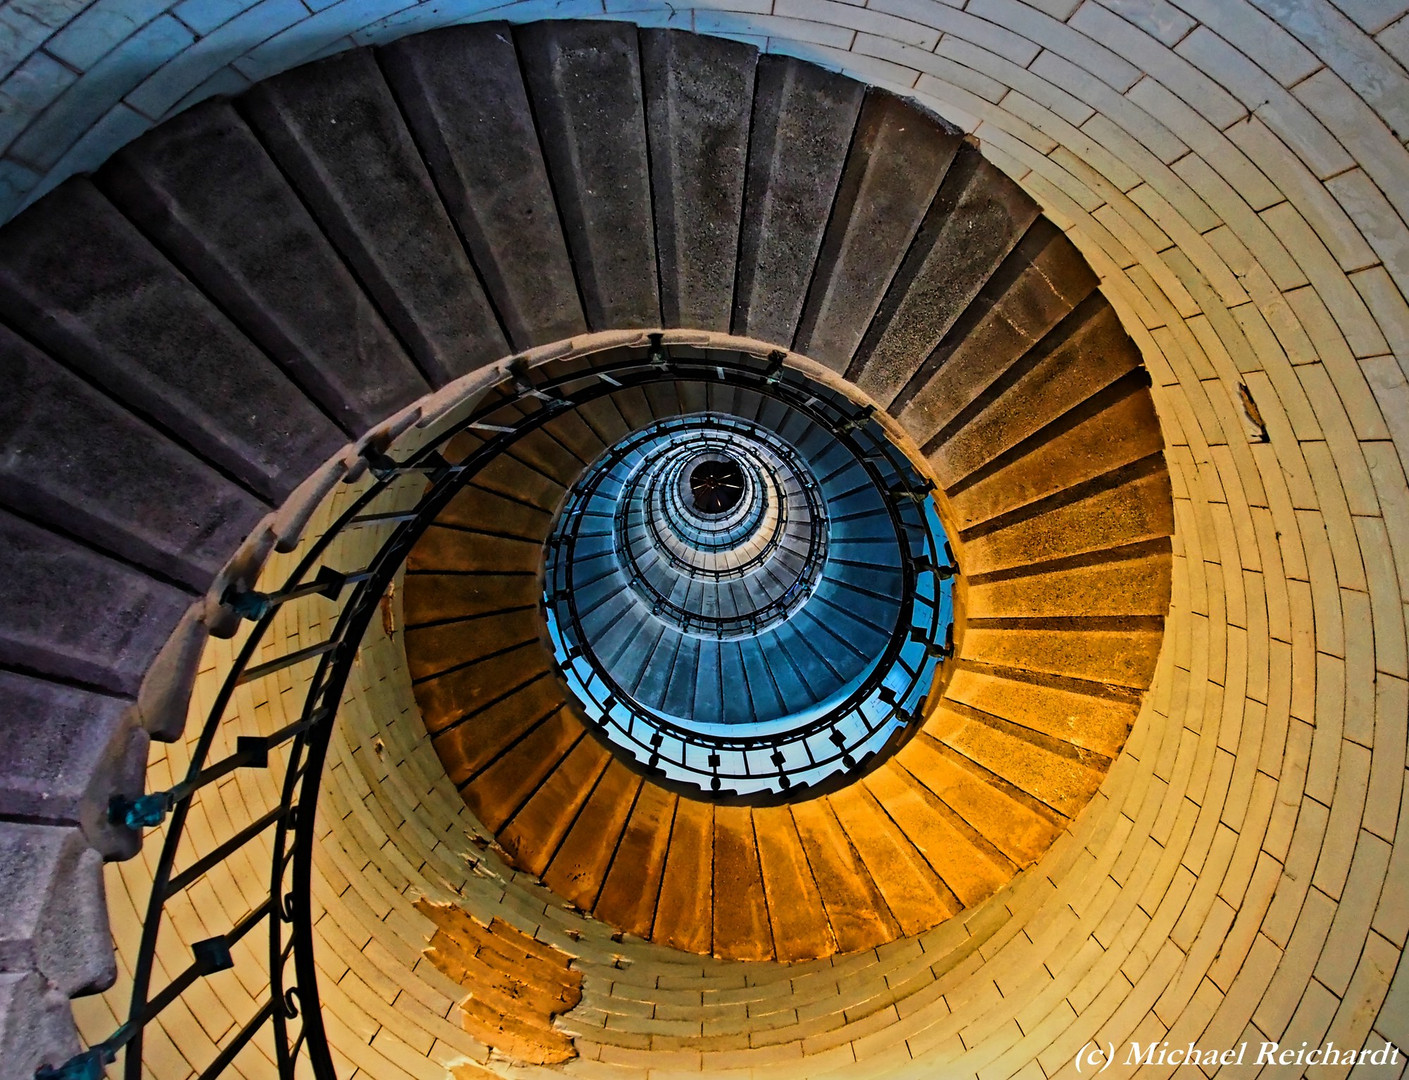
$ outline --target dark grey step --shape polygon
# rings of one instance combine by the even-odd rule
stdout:
[[[8,330],[0,326],[0,382],[7,388],[0,400],[0,499],[122,556],[202,591],[269,507]]]
[[[0,1059],[16,1080],[28,1080],[41,1065],[60,1066],[80,1049],[69,1001],[36,972],[0,972]]]
[[[61,993],[71,996],[105,989],[113,984],[117,973],[104,898],[101,855],[86,844],[79,830],[59,826],[0,822],[0,893],[6,900],[0,907],[0,972],[37,971]]]
[[[453,220],[457,225],[516,350],[555,341],[583,332],[586,324],[508,23],[488,23],[410,36],[383,49],[382,64]]]
[[[757,50],[741,43],[671,30],[642,30],[640,42],[661,290],[662,325],[729,332]]]
[[[922,441],[960,411],[1096,288],[1098,279],[1074,245],[1049,220],[1039,218],[934,351],[914,370],[907,384],[888,407]]]
[[[42,344],[49,352],[159,424],[268,499],[279,501],[345,443],[340,430],[292,385],[286,376],[84,179],[67,182],[0,232],[0,316]]]
[[[910,104],[883,91],[870,90],[863,105],[794,345],[796,350],[840,373],[845,372],[929,207],[960,142],[959,135]]]
[[[0,663],[95,685],[131,696],[149,664],[190,603],[192,595],[70,540],[0,511],[0,549],[6,553],[6,573],[0,576]]]
[[[208,102],[186,112],[129,146],[106,168],[99,180],[109,196],[354,438],[428,391],[426,382],[260,144],[227,102]]]
[[[524,75],[590,329],[653,328],[661,323],[649,170],[637,33],[633,26],[604,22],[555,21],[528,25],[515,30]]]
[[[130,796],[142,794],[149,741],[146,733],[135,726],[126,699],[93,693],[12,672],[0,672],[0,720],[7,734],[0,751],[0,816],[40,823],[76,825],[82,829],[89,845],[111,858],[135,853],[139,837],[129,829],[112,825],[107,819],[108,802],[115,793]]]
[[[741,226],[732,332],[786,346],[793,341],[864,94],[864,87],[857,82],[790,57],[764,56],[758,61],[745,202]]]
[[[917,358],[928,357],[1040,212],[1035,202],[1013,181],[987,162],[975,147],[961,146],[907,255],[846,374],[883,407],[905,386],[915,369]]]
[[[437,387],[498,358],[508,351],[502,332],[394,100],[370,52],[359,50],[285,73],[256,86],[241,102],[247,117],[412,354],[427,379]]]

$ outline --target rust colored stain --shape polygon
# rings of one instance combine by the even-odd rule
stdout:
[[[516,1061],[532,1064],[558,1064],[578,1056],[571,1037],[553,1027],[553,1018],[575,1007],[581,999],[582,974],[570,968],[571,956],[494,917],[486,928],[458,906],[421,899],[415,908],[433,921],[437,928],[423,954],[441,971],[469,993],[459,1006],[464,1029],[485,1044]]]

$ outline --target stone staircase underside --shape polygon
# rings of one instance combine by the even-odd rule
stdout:
[[[238,100],[202,103],[129,146],[94,177],[72,179],[0,231],[0,360],[10,391],[0,403],[0,481],[9,510],[0,513],[8,573],[0,586],[0,708],[12,730],[0,779],[6,867],[76,905],[63,935],[13,913],[0,988],[37,1017],[16,1054],[69,1039],[54,997],[102,984],[108,955],[92,855],[128,857],[136,839],[104,823],[108,796],[139,791],[147,738],[173,736],[202,636],[203,595],[236,546],[311,473],[377,421],[459,376],[523,349],[598,330],[681,326],[758,338],[812,356],[885,407],[916,440],[947,495],[967,583],[967,629],[945,705],[893,768],[845,796],[827,817],[812,803],[787,811],[800,845],[819,854],[815,887],[861,890],[820,937],[777,930],[758,898],[739,906],[737,932],[698,908],[680,915],[674,944],[726,954],[811,955],[929,926],[966,902],[881,808],[931,799],[962,757],[1003,780],[1005,796],[1052,830],[1089,798],[1148,685],[1169,595],[1169,490],[1140,360],[1076,251],[1022,193],[939,122],[897,99],[806,64],[730,42],[603,22],[452,28],[326,61],[269,80]],[[621,835],[661,860],[661,821],[674,845],[697,836],[698,864],[662,862],[660,902],[709,903],[700,882],[757,898],[765,866],[796,866],[796,847],[768,848],[751,813],[670,800],[587,754],[573,768],[602,768],[594,790],[635,798]],[[907,892],[866,893],[849,828],[890,836]],[[1035,758],[1059,763],[1065,786],[1039,808],[1019,779]],[[1089,748],[1071,731],[1042,731],[1037,718],[1090,713],[1106,725]],[[584,796],[575,822],[588,829],[600,804]],[[504,828],[530,819],[500,804]],[[614,895],[608,871],[595,906]],[[644,913],[621,922],[646,933]]]

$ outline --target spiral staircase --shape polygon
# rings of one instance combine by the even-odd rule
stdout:
[[[0,231],[0,315],[9,381],[7,492],[29,508],[0,522],[11,557],[0,658],[7,712],[29,716],[4,800],[74,918],[62,934],[33,921],[14,951],[64,994],[110,982],[96,859],[134,854],[135,831],[109,814],[111,796],[138,796],[147,738],[178,738],[206,624],[227,634],[268,550],[296,548],[313,504],[398,444],[383,421],[446,387],[476,404],[476,420],[440,449],[446,468],[477,462],[409,549],[404,580],[405,654],[417,705],[445,771],[505,862],[601,923],[659,946],[734,961],[806,961],[914,937],[985,901],[1043,855],[1089,802],[1122,749],[1154,673],[1171,593],[1172,492],[1145,367],[1084,259],[1035,203],[954,130],[909,102],[806,63],[724,40],[605,21],[456,27],[350,52],[273,77],[241,97],[196,105],[130,145],[93,177],[70,180]],[[822,496],[789,521],[827,520],[827,559],[808,589],[831,613],[786,611],[758,657],[610,608],[634,596],[625,576],[552,588],[565,504],[616,446],[649,431],[677,444],[701,414],[793,449]],[[936,518],[953,556],[952,639],[929,640],[899,736],[827,777],[753,801],[729,785],[684,787],[604,736],[601,707],[574,690],[567,649],[548,632],[547,612],[572,595],[580,634],[614,662],[642,658],[620,681],[650,708],[726,722],[730,687],[742,687],[755,719],[819,700],[886,652],[886,619],[908,588],[899,567],[845,551],[868,542],[889,497]],[[861,459],[828,465],[843,429],[895,450],[887,483],[852,507]],[[29,1074],[71,1036],[53,1000],[19,1047]],[[846,417],[829,428],[776,394],[790,380]],[[812,539],[779,541],[790,572],[803,573]],[[664,597],[680,597],[662,560],[640,575]],[[476,455],[527,417],[534,428],[482,462]],[[572,534],[580,545],[615,537],[610,519]],[[620,527],[639,542],[651,527],[640,505]],[[626,477],[609,472],[599,497],[626,499]],[[719,689],[680,696],[676,672]],[[616,332],[613,346],[574,350],[571,343]]]

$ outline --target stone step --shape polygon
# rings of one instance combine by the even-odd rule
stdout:
[[[278,503],[343,444],[342,432],[309,399],[86,180],[69,181],[0,232],[0,317],[90,382],[172,436],[271,504]]]
[[[752,813],[755,837],[776,959],[782,962],[793,962],[831,955],[838,947],[819,888],[792,815],[786,807],[756,807]]]
[[[913,377],[916,356],[927,357],[932,353],[1037,216],[1039,208],[1019,186],[986,161],[975,147],[965,144],[960,147],[902,263],[845,374],[884,408]]]
[[[0,411],[0,499],[60,528],[194,590],[202,590],[268,509],[266,503],[8,330],[0,326],[0,377],[7,389]],[[204,508],[198,519],[189,512],[192,505]],[[57,430],[69,433],[62,443],[53,438]]]
[[[427,392],[429,385],[262,146],[228,102],[204,102],[125,148],[99,176],[99,184],[120,208],[322,407],[323,411],[354,439]]]
[[[924,442],[945,425],[1094,290],[1098,280],[1074,245],[1046,218],[1036,221],[993,274],[985,281],[970,304],[948,330],[940,343],[916,366],[908,381],[887,407],[919,442]]]
[[[724,332],[729,332],[753,97],[757,49],[742,43],[671,30],[643,29],[640,33],[640,57],[657,248],[660,262],[661,324]]]
[[[636,28],[613,22],[552,21],[515,28],[514,36],[589,330],[613,330],[657,327],[661,321],[649,157],[642,90],[642,75]]]
[[[514,350],[582,334],[586,324],[509,25],[505,23],[483,23],[404,38],[380,50],[382,67],[449,213],[466,245]]]
[[[592,911],[597,918],[626,932],[648,939],[652,934],[667,855],[670,846],[677,806],[683,802],[675,793],[647,782],[641,788],[630,813]]]
[[[643,779],[616,759],[611,759],[585,801],[543,874],[545,882],[557,893],[583,910],[591,911],[597,902],[643,784]]]
[[[863,337],[908,249],[959,146],[960,136],[899,98],[875,89],[868,91],[859,116],[794,343],[794,349],[840,373],[846,372]]]
[[[507,342],[396,103],[371,53],[360,50],[296,69],[261,83],[240,101],[242,109],[255,131],[406,346],[430,384],[436,388],[509,352]]]
[[[961,658],[1009,668],[1064,676],[1141,690],[1150,683],[1163,639],[1163,629],[1158,617],[1129,616],[1106,619],[1049,619],[970,620],[963,636]]]
[[[764,55],[757,62],[745,195],[740,232],[732,327],[735,334],[788,346],[793,342],[830,211],[842,173],[864,94],[862,85],[814,65],[781,55]]]
[[[563,842],[580,811],[613,758],[610,751],[594,738],[585,737],[578,741],[571,751],[497,833],[496,839],[519,866],[535,876],[542,876]]]

